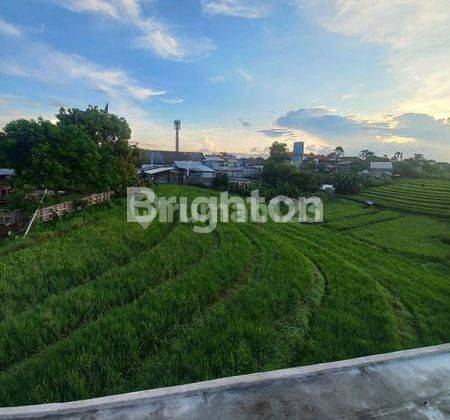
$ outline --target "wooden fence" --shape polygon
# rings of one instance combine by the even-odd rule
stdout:
[[[39,209],[38,217],[41,222],[46,222],[58,217],[60,218],[66,214],[70,213],[76,210],[76,203],[72,201],[62,203],[58,204],[48,207]],[[110,191],[109,192],[94,194],[84,198],[81,200],[85,201],[87,206],[90,206],[102,203],[110,200],[114,192]]]
[[[0,226],[6,226],[4,227],[14,226],[18,224],[20,222],[21,218],[21,212],[18,210],[14,210],[12,211],[0,211]]]

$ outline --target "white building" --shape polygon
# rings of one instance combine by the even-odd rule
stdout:
[[[222,168],[226,164],[226,160],[218,156],[208,156],[203,160],[203,164],[207,166],[216,171]]]
[[[370,174],[377,178],[391,178],[393,173],[393,167],[392,162],[371,162],[370,165]]]

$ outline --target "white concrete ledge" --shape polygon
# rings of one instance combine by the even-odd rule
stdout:
[[[66,403],[59,403],[20,407],[0,408],[0,419],[62,418],[67,419],[183,419],[188,418],[203,419],[292,418],[313,419],[372,418],[395,419],[399,418],[422,419],[426,418],[441,419],[450,418],[450,344],[435,346],[322,364],[233,377],[191,384]]]

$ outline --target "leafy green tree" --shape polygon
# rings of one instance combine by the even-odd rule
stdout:
[[[395,152],[395,153],[392,158],[392,161],[397,162],[401,162],[403,159],[403,153],[399,151]]]
[[[340,145],[335,148],[334,152],[337,157],[341,157],[344,156],[344,150],[343,146]]]
[[[97,107],[89,106],[86,110],[82,110],[74,108],[70,109],[61,108],[56,116],[60,125],[71,125],[80,126],[84,128],[89,136],[99,145],[104,145],[108,144],[117,146],[118,148],[125,145],[128,146],[128,141],[131,136],[131,130],[126,120],[108,112]]]
[[[369,160],[374,157],[375,157],[375,153],[367,149],[364,149],[359,153],[359,157],[364,160]]]
[[[281,162],[269,158],[264,165],[262,175],[263,182],[269,185],[274,185],[281,184],[287,182],[291,179],[293,174],[296,169],[287,162]]]
[[[337,172],[333,177],[332,181],[338,194],[358,194],[364,186],[363,179],[360,175],[352,172]]]
[[[5,135],[0,141],[2,153],[5,163],[16,171],[17,176],[14,180],[16,184],[28,184],[37,187],[55,190],[78,190],[82,191],[95,189],[98,185],[99,175],[99,154],[94,143],[83,129],[73,126],[57,126],[48,121],[42,119],[34,120],[25,120],[21,119],[10,123],[5,126]]]
[[[419,172],[417,165],[410,159],[406,159],[402,161],[393,162],[393,167],[394,173],[404,177],[418,177],[420,173]]]
[[[124,190],[136,177],[136,162],[138,158],[138,152],[136,148],[129,145],[129,141],[131,134],[131,130],[126,120],[109,113],[105,110],[101,110],[96,107],[89,106],[86,110],[72,109],[61,108],[56,116],[58,120],[58,126],[75,126],[84,129],[97,146],[100,156],[99,170],[102,176],[101,184],[104,189]]]
[[[217,189],[222,190],[224,191],[228,189],[229,185],[229,178],[227,174],[226,173],[224,174],[218,173],[215,179],[214,180],[214,185]]]
[[[290,161],[292,156],[288,149],[288,148],[287,144],[275,141],[270,147],[269,149],[270,153],[270,155],[269,159],[274,162],[278,162],[278,163]]]
[[[283,189],[291,191],[316,191],[320,186],[322,181],[323,175],[316,171],[310,170],[298,169],[287,162],[278,162],[268,159],[265,164],[263,169],[262,178],[265,184],[265,185],[275,187],[283,185]]]

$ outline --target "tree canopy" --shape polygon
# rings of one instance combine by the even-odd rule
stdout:
[[[0,138],[0,162],[16,171],[16,183],[25,183],[37,187],[58,190],[76,190],[82,192],[111,189],[120,190],[126,187],[134,176],[134,166],[135,149],[128,144],[131,132],[127,122],[123,119],[94,107],[90,107],[86,110],[60,108],[56,124],[44,119],[32,120],[21,119],[8,123],[4,129],[4,133]]]
[[[375,153],[367,149],[363,149],[359,154],[359,157],[364,160],[369,160],[374,157],[376,156]]]
[[[278,142],[274,142],[270,148],[270,156],[265,162],[262,174],[264,183],[271,186],[278,188],[280,193],[284,194],[288,191],[295,196],[299,191],[308,192],[317,190],[320,186],[322,181],[322,176],[314,170],[306,168],[299,169],[291,165],[291,153],[289,152],[286,144]]]
[[[269,149],[270,153],[270,155],[269,159],[273,161],[274,162],[279,162],[277,163],[288,161],[291,159],[291,153],[289,152],[287,144],[275,141],[276,142],[273,142]]]

